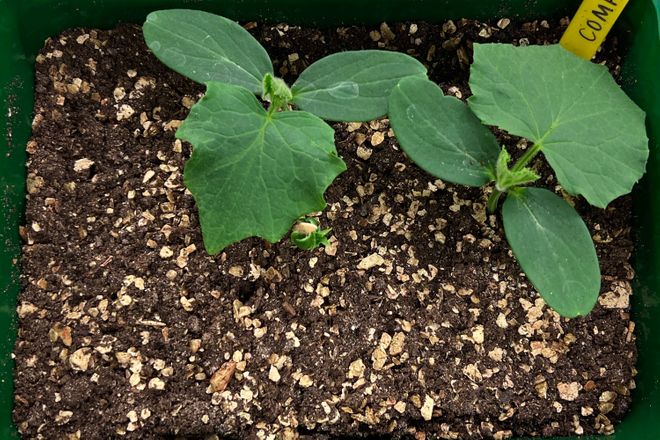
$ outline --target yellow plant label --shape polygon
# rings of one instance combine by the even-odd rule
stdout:
[[[581,57],[590,60],[594,55],[617,19],[628,2],[628,0],[584,0],[562,37],[560,43],[563,47]]]

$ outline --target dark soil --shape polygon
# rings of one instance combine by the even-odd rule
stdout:
[[[349,168],[327,191],[328,208],[320,215],[321,226],[333,228],[331,246],[307,253],[284,242],[272,245],[255,238],[243,241],[212,258],[204,250],[195,206],[180,177],[191,146],[175,141],[174,132],[203,88],[168,70],[147,51],[138,26],[123,25],[112,31],[71,30],[48,42],[36,62],[36,106],[30,152],[20,317],[16,356],[14,420],[25,438],[66,439],[163,439],[178,436],[283,439],[392,434],[393,438],[501,439],[519,435],[564,435],[610,432],[628,408],[635,375],[636,348],[628,301],[631,290],[630,197],[622,197],[605,210],[591,209],[581,200],[570,200],[584,216],[596,242],[603,275],[601,300],[587,318],[565,320],[545,306],[520,270],[503,238],[499,217],[485,214],[485,191],[442,183],[421,171],[400,152],[385,119],[365,124],[335,124],[338,149]],[[276,68],[289,82],[312,61],[341,49],[377,48],[405,50],[429,65],[430,76],[447,92],[465,98],[472,41],[540,44],[558,41],[566,22],[490,23],[460,21],[438,25],[415,23],[321,30],[247,24],[276,60]],[[617,38],[610,38],[600,56],[617,75],[620,58]],[[498,132],[500,140],[519,155],[526,143]],[[542,160],[536,161],[545,185],[560,192]]]

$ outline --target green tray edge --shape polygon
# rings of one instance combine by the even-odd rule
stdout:
[[[430,21],[463,17],[482,19],[490,17],[530,17],[571,15],[580,3],[573,0],[522,0],[479,2],[416,0],[363,1],[347,0],[333,1],[331,8],[323,8],[323,0],[280,0],[275,7],[266,0],[223,1],[131,0],[71,0],[55,2],[48,0],[0,0],[0,55],[5,62],[0,67],[0,193],[3,208],[0,223],[0,439],[19,438],[10,416],[13,403],[13,360],[11,355],[16,335],[16,297],[20,289],[17,261],[20,255],[18,229],[23,217],[25,185],[25,144],[29,137],[33,101],[33,60],[44,39],[69,27],[110,27],[118,21],[139,22],[152,10],[178,6],[209,10],[239,20],[262,19],[312,24],[375,23],[386,20],[424,19]],[[660,204],[652,191],[660,182],[660,87],[657,82],[660,70],[660,0],[631,0],[624,18],[634,25],[633,45],[624,67],[625,89],[647,113],[651,151],[647,174],[635,190],[636,252],[634,259],[637,277],[634,283],[633,314],[636,321],[640,351],[638,385],[632,411],[618,427],[614,437],[596,436],[588,439],[639,440],[660,440],[660,355],[655,348],[660,337],[660,324],[654,318],[660,314],[660,251],[660,223]]]

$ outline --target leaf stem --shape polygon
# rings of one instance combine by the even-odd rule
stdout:
[[[272,116],[273,113],[277,111],[282,110],[283,111],[288,110],[288,101],[284,99],[281,99],[277,97],[272,97],[272,99],[269,105],[267,112],[268,116]]]
[[[525,152],[518,160],[511,169],[512,172],[520,171],[539,153],[543,145],[539,142],[533,145],[532,147],[525,151]]]
[[[501,196],[502,192],[495,188],[494,187],[493,191],[489,197],[487,203],[487,209],[489,213],[494,213],[497,208],[500,196]]]

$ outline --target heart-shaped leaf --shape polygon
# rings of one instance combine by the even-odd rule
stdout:
[[[292,102],[300,108],[327,120],[346,121],[367,121],[386,115],[388,107],[388,97],[391,90],[400,79],[409,76],[425,77],[426,69],[420,62],[405,54],[391,51],[366,50],[364,51],[349,51],[333,54],[314,63],[304,70],[292,87],[294,97]]]
[[[433,175],[452,182],[472,186],[480,186],[492,180],[493,169],[500,151],[497,141],[489,129],[485,127],[463,102],[454,97],[444,95],[442,91],[436,84],[425,78],[409,77],[400,81],[393,89],[389,101],[389,115],[392,126],[400,145],[412,160],[423,169]]]
[[[593,206],[604,207],[618,196],[628,193],[644,173],[648,152],[648,141],[645,129],[644,113],[617,85],[605,67],[579,58],[558,45],[517,47],[503,44],[474,44],[474,63],[471,68],[470,85],[474,95],[469,100],[470,107],[484,123],[497,126],[515,135],[525,137],[539,144],[565,190],[573,194],[582,194]]]
[[[193,152],[185,167],[184,180],[197,202],[205,246],[210,254],[219,252],[228,245],[251,236],[260,236],[271,242],[279,241],[299,217],[308,213],[322,210],[326,205],[322,194],[338,174],[347,169],[335,150],[333,129],[316,116],[305,112],[295,111],[278,112],[268,115],[254,95],[244,88],[210,81],[205,95],[191,110],[189,115],[177,132],[176,136],[193,144]]]
[[[508,242],[526,275],[547,303],[562,316],[569,317],[584,316],[592,309],[599,295],[601,277],[596,253],[589,231],[577,212],[561,198],[548,190],[537,188],[519,188],[509,194],[502,208],[504,228]]]
[[[173,9],[153,12],[148,15],[143,27],[143,32],[146,43],[156,57],[173,70],[198,82],[217,81],[242,86],[255,93],[261,93],[263,76],[267,73],[273,73],[272,63],[265,49],[243,28],[235,22],[223,17],[197,10]]]

